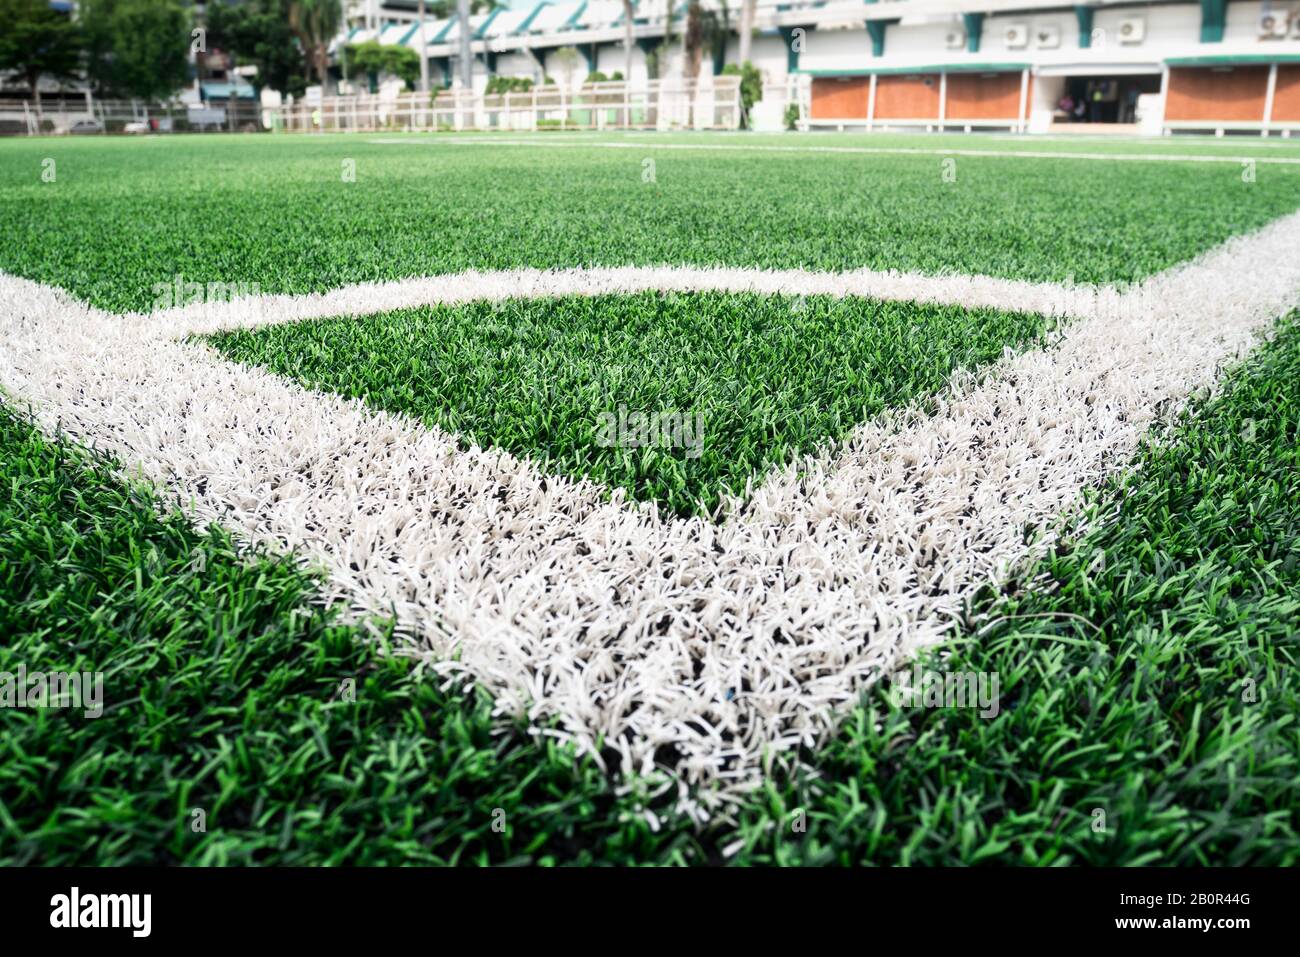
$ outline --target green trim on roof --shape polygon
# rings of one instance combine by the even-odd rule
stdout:
[[[613,25],[618,26],[623,23],[624,15],[621,11],[618,17],[614,22]],[[639,0],[632,0],[631,6],[635,15],[635,13],[639,4]],[[634,23],[638,22],[637,19],[634,15]]]
[[[800,73],[814,77],[864,76],[873,74],[884,75],[903,75],[932,73],[1001,72],[1015,72],[1030,68],[1030,63],[997,62],[974,64],[936,64],[900,67],[874,67],[855,69],[825,69],[801,70]]]
[[[549,2],[540,2],[537,6],[525,19],[514,32],[515,36],[528,32],[532,23],[544,8],[550,5]]]
[[[793,30],[800,30],[805,32],[810,28],[802,26],[779,26],[778,28],[787,52],[787,72],[791,74],[799,72],[800,55],[801,51],[795,48],[793,41]]]
[[[1076,5],[1074,9],[1078,25],[1078,48],[1083,49],[1091,48],[1092,33],[1093,29],[1095,8],[1091,6],[1081,5]]]
[[[1278,53],[1280,54],[1242,54],[1234,55],[1228,54],[1192,57],[1167,57],[1164,62],[1170,66],[1267,65],[1275,63],[1300,63],[1300,54]]]
[[[454,26],[457,21],[457,15],[452,15],[449,19],[447,23],[443,28],[429,43],[434,44],[441,42],[446,36],[450,29]]]
[[[486,31],[493,21],[502,11],[505,7],[494,7],[489,14],[486,19],[474,33],[474,39],[482,39]]]
[[[963,13],[962,17],[967,39],[967,51],[971,53],[978,53],[980,49],[984,18],[984,13]]]
[[[417,22],[411,25],[411,27],[398,41],[398,45],[405,45],[410,38],[417,32],[421,24]]]
[[[583,14],[587,8],[588,4],[587,0],[583,0],[579,5],[578,8],[564,24],[562,29],[576,28],[576,22]]]
[[[1202,43],[1222,42],[1224,35],[1226,23],[1226,12],[1227,4],[1226,0],[1200,0],[1201,14],[1201,26],[1200,39]]]
[[[873,57],[880,57],[884,55],[887,28],[890,22],[897,21],[877,20],[866,21],[866,29],[870,38]]]
[[[360,26],[355,26],[351,28],[346,38],[344,42],[351,41],[354,36],[362,29]]]

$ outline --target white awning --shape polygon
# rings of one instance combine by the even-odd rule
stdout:
[[[1036,71],[1037,75],[1047,77],[1088,76],[1145,75],[1159,75],[1164,71],[1161,63],[1136,62],[1130,63],[1052,64],[1039,66]]]

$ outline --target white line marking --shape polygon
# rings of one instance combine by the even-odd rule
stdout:
[[[863,270],[839,273],[718,267],[630,266],[551,270],[525,269],[480,273],[474,271],[453,275],[354,285],[319,293],[300,295],[273,295],[183,306],[148,314],[133,314],[122,318],[166,337],[183,328],[191,335],[344,315],[369,315],[418,306],[516,298],[583,296],[648,291],[749,292],[769,294],[855,296],[1056,314],[1063,314],[1089,307],[1100,293],[1096,286],[1039,284],[981,276],[929,275]]]
[[[400,417],[224,361],[202,345],[162,339],[156,322],[124,322],[35,283],[0,276],[0,385],[34,404],[39,420],[103,448],[182,498],[197,521],[219,520],[254,538],[292,549],[327,570],[331,593],[359,613],[391,611],[443,670],[467,672],[495,693],[501,711],[530,716],[541,734],[556,733],[593,751],[599,738],[623,775],[652,772],[658,747],[675,747],[682,808],[701,815],[757,783],[774,761],[786,763],[799,745],[816,746],[863,688],[916,649],[944,638],[972,593],[1048,543],[1051,529],[1086,486],[1125,464],[1158,412],[1214,378],[1219,364],[1247,349],[1274,317],[1295,305],[1300,284],[1300,213],[1130,290],[1072,290],[1069,308],[1078,315],[1056,347],[1007,357],[986,377],[957,376],[933,416],[906,409],[860,427],[848,444],[771,475],[723,524],[661,519],[653,506],[603,500],[599,488],[553,476],[498,450],[457,451],[453,438]],[[312,312],[299,299],[265,302],[263,320]],[[208,329],[213,324],[188,314],[172,335]],[[598,271],[588,292],[609,291],[610,272]],[[1034,546],[1024,546],[1025,527],[1045,530]],[[1058,305],[1061,289],[1051,287],[1043,300]]]
[[[945,156],[1051,159],[1128,162],[1240,163],[1251,162],[1261,165],[1300,165],[1300,157],[1264,157],[1237,155],[1085,152],[1030,150],[988,150],[965,148],[804,146],[629,142],[573,142],[507,139],[448,139],[444,141],[427,139],[371,138],[367,142],[379,145],[442,145],[465,146],[479,145],[582,149],[718,151],[843,154]]]

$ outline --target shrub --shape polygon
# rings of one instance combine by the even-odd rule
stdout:
[[[530,92],[533,87],[533,79],[529,77],[507,76],[491,76],[488,81],[486,89],[486,95],[496,95],[519,92]]]
[[[747,116],[754,102],[760,101],[762,97],[762,80],[761,73],[749,60],[742,65],[728,64],[723,67],[722,75],[741,75],[741,98],[743,110]]]

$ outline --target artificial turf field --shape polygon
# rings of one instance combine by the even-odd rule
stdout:
[[[8,863],[1261,863],[1295,863],[1300,759],[1295,667],[1300,589],[1298,453],[1300,330],[1291,316],[1248,358],[1153,428],[1123,468],[1089,479],[1053,547],[972,598],[935,667],[1001,676],[1001,709],[992,718],[966,707],[903,708],[880,682],[840,708],[832,733],[798,748],[799,761],[696,820],[676,812],[681,753],[658,749],[652,772],[628,775],[607,741],[583,752],[538,730],[535,711],[498,708],[484,686],[447,687],[383,619],[358,622],[321,600],[324,576],[218,526],[195,528],[173,497],[146,489],[136,468],[32,423],[23,395],[6,385],[0,441],[0,666],[105,672],[105,716],[0,708],[0,856]],[[242,284],[266,293],[322,293],[348,284],[517,267],[696,266],[837,272],[856,269],[1127,287],[1293,212],[1300,202],[1300,147],[1274,142],[1087,143],[1087,159],[1003,154],[1082,150],[1082,144],[981,137],[641,137],[473,137],[163,138],[0,142],[0,271],[55,286],[107,313],[149,312],[173,281]],[[769,477],[850,440],[856,429],[905,408],[939,416],[951,377],[1058,344],[1067,321],[1021,308],[788,292],[650,291],[512,298],[509,287],[489,301],[435,304],[191,335],[188,346],[453,436],[461,454],[496,448],[609,502],[694,529],[745,515]],[[617,405],[678,412],[701,423],[699,449],[602,445],[595,423]],[[649,643],[685,627],[707,680],[711,618],[648,625]],[[759,692],[742,677],[717,689],[727,702]],[[864,522],[842,502],[825,521]],[[207,830],[190,829],[192,809],[205,810]],[[355,160],[356,182],[340,179],[343,160]]]
[[[741,159],[734,137],[664,145],[718,144],[724,151],[658,149],[645,137],[567,147],[504,146],[469,136],[465,141],[359,135],[297,140],[50,140],[6,142],[0,172],[6,203],[0,214],[0,270],[57,285],[96,306],[115,311],[150,310],[159,298],[155,286],[182,274],[187,281],[255,283],[264,293],[314,291],[346,284],[477,269],[642,264],[758,266],[834,270],[863,268],[984,275],[1036,281],[1123,282],[1143,278],[1291,210],[1300,179],[1300,147],[1237,149],[1260,163],[1254,183],[1242,183],[1240,163],[1071,162],[961,155],[955,159],[956,182],[944,181],[943,154],[761,153]],[[56,182],[41,181],[44,159],[55,161]],[[343,182],[344,160],[355,161],[356,182]],[[813,136],[807,146],[821,149],[838,141]],[[964,139],[928,141],[969,149]],[[654,160],[653,181],[645,182],[645,160]],[[916,148],[916,138],[903,138],[900,148]]]

